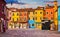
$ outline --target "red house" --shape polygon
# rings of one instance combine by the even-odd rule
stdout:
[[[0,32],[1,32],[3,28],[4,31],[3,23],[1,19],[2,17],[5,21],[6,17],[5,15],[5,11],[6,5],[5,7],[6,3],[4,0],[0,0]]]
[[[20,22],[21,28],[27,28],[28,24],[28,9],[19,9],[20,13]]]

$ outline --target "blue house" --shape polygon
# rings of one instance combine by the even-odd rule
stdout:
[[[60,33],[60,5],[58,8],[58,30]]]

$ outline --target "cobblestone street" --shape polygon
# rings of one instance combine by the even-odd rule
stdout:
[[[59,33],[55,31],[42,30],[34,30],[30,29],[28,30],[24,30],[22,29],[18,30],[14,29],[16,30],[8,30],[4,33],[0,33],[0,37],[60,37],[60,33]]]

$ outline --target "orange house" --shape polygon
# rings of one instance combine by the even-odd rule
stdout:
[[[49,20],[53,20],[54,18],[54,11],[53,6],[49,6],[45,8],[44,19]]]
[[[20,15],[20,22],[21,28],[27,28],[28,22],[28,11],[25,9],[19,9]]]
[[[48,4],[45,8],[45,10],[44,10],[44,20],[45,20],[45,25],[41,27],[45,27],[46,29],[51,30],[52,27],[51,25],[54,25],[53,22],[54,21],[54,9],[53,8],[54,8],[54,6],[49,6]],[[45,26],[47,26],[45,27]],[[46,27],[47,27],[47,28]]]

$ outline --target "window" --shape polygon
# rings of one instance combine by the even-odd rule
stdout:
[[[10,19],[11,21],[11,16]]]
[[[49,13],[47,12],[46,12],[47,14]]]
[[[40,21],[42,18],[43,17],[40,17]]]
[[[36,19],[37,21],[37,16]]]
[[[34,12],[33,13],[34,15]]]
[[[42,12],[39,13],[42,14]]]
[[[46,19],[46,17],[43,17],[43,19]]]
[[[24,17],[24,21],[26,21],[26,17]]]
[[[34,13],[37,14],[37,12]]]
[[[34,24],[31,25],[34,26]]]
[[[18,17],[17,20],[18,22]]]
[[[29,19],[30,21],[30,18]]]
[[[33,19],[34,21],[34,18]]]
[[[18,17],[18,12],[17,15]]]
[[[13,15],[14,17],[14,12]]]
[[[52,12],[51,13],[52,15]]]
[[[37,20],[37,17],[33,18],[36,20]]]
[[[57,12],[59,10],[54,11]]]
[[[14,22],[14,17],[13,20]]]

